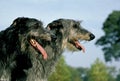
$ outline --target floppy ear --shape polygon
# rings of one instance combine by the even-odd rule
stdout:
[[[63,28],[63,23],[62,25],[61,19],[57,20],[56,20],[48,24],[46,28],[48,30],[58,30],[62,28]]]
[[[11,25],[12,27],[16,27],[17,25],[24,24],[24,21],[28,20],[28,18],[20,17],[19,17],[15,19]]]
[[[16,26],[21,20],[21,18],[16,18],[11,25],[12,27],[16,27]]]

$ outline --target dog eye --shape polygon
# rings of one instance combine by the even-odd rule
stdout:
[[[74,23],[73,28],[78,28],[78,26],[79,25],[75,24]]]

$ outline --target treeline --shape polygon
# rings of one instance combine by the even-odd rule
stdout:
[[[56,66],[55,72],[53,72],[51,76],[50,76],[48,81],[120,81],[120,69],[118,72],[115,67],[110,67],[106,66],[103,62],[98,59],[96,59],[96,61],[92,64],[90,68],[81,68],[83,67],[75,68],[67,65],[63,57],[62,57],[59,61],[57,65]]]

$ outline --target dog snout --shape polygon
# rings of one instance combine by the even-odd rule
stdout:
[[[95,37],[95,35],[91,33],[89,36],[90,36],[90,40],[93,40]]]

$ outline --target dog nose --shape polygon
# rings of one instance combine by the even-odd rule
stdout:
[[[95,37],[95,35],[91,34],[90,35],[90,40],[93,40]]]

